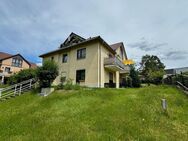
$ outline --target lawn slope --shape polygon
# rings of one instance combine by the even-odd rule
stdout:
[[[100,140],[104,141],[115,140],[167,140],[188,141],[188,97],[186,96],[180,91],[175,88],[167,86],[152,86],[136,89],[98,89],[74,91],[57,91],[49,96],[47,97],[40,97],[36,94],[30,93],[12,99],[4,102],[0,102],[0,140],[25,141],[35,140],[38,141],[52,141],[71,140],[69,141],[78,140],[83,141],[87,140],[95,141]],[[161,108],[161,99],[166,97],[168,104],[168,112],[164,113]]]

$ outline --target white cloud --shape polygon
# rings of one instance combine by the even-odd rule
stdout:
[[[143,54],[150,53],[161,56],[168,67],[174,67],[185,66],[188,58],[180,59],[176,65],[174,62],[174,58],[172,57],[166,61],[165,56],[168,52],[168,51],[177,49],[183,52],[188,50],[187,46],[188,42],[187,38],[188,32],[188,20],[187,11],[188,1],[164,0],[153,1],[147,0],[138,1],[126,0],[118,0],[114,1],[104,0],[79,0],[75,1],[71,0],[46,0],[45,2],[42,0],[20,0],[19,2],[14,0],[1,0],[0,7],[0,50],[15,53],[19,52],[28,58],[38,63],[37,57],[41,54],[57,48],[62,41],[72,32],[74,32],[86,37],[101,35],[109,44],[116,42],[122,41],[126,44],[130,44],[137,43],[141,37],[145,37],[146,40],[145,45],[146,48],[156,45],[160,46],[160,49],[152,50],[150,47],[149,50],[139,50],[130,46],[126,46],[128,57],[136,60],[140,59]],[[161,45],[164,43],[169,45]]]

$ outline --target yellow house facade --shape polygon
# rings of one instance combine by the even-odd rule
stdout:
[[[128,59],[125,50],[123,43],[114,44],[110,46],[99,36],[91,38],[85,39],[74,33],[71,33],[61,46],[56,50],[40,55],[43,59],[43,61],[48,60],[53,60],[58,64],[59,68],[59,76],[54,80],[53,84],[56,85],[60,84],[62,81],[66,81],[67,79],[71,79],[75,85],[77,83],[84,86],[93,87],[101,87],[99,88],[108,87],[114,87],[118,88],[122,86],[125,75],[129,71],[129,67],[124,64],[123,61]]]

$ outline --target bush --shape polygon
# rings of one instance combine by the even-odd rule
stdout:
[[[78,84],[73,84],[72,79],[67,79],[66,81],[58,85],[58,89],[71,90],[80,90],[82,87]]]
[[[46,60],[45,62],[44,60],[43,66],[39,67],[37,70],[37,76],[39,80],[39,84],[41,88],[44,87],[42,88],[50,87],[52,83],[58,75],[58,66],[54,61]]]
[[[26,70],[22,70],[16,74],[15,74],[11,76],[10,77],[8,80],[8,84],[14,84],[27,80],[34,78],[36,78],[36,69],[24,69]]]
[[[133,87],[132,84],[132,79],[129,75],[127,78],[127,86],[129,87]]]
[[[82,87],[78,84],[74,84],[70,85],[69,84],[65,84],[63,88],[65,90],[80,90],[81,88]]]
[[[141,84],[138,71],[135,70],[134,66],[132,66],[130,71],[130,75],[129,76],[131,77],[132,81],[132,87],[140,87]]]

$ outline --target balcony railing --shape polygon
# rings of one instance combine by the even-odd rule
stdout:
[[[128,70],[129,68],[129,67],[123,64],[123,62],[116,57],[112,57],[114,58],[105,58],[104,61],[104,65],[107,66],[116,66],[116,67],[120,69],[118,70]]]

